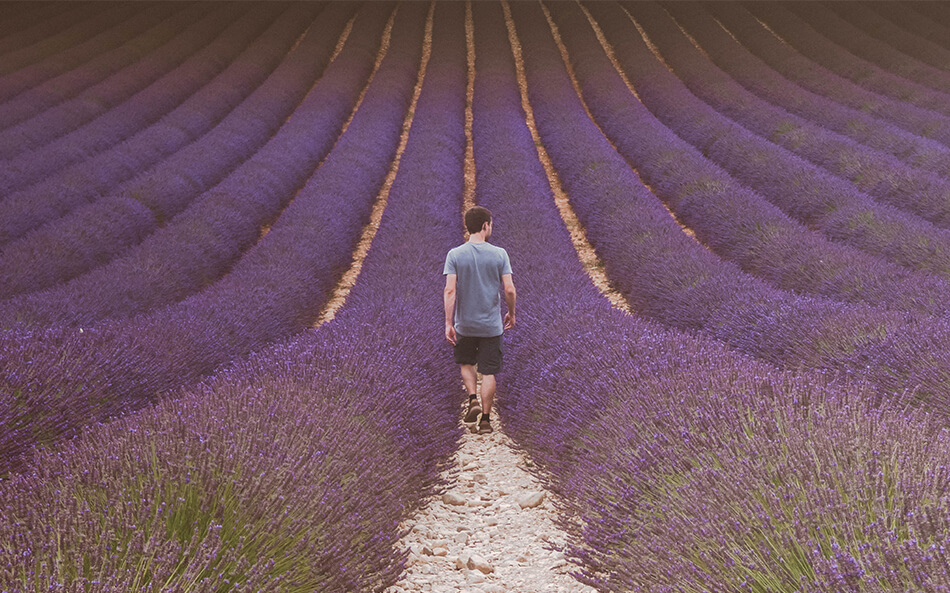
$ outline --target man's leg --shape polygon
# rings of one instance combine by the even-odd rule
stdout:
[[[481,389],[482,412],[485,414],[489,414],[492,407],[496,389],[496,381],[494,375],[483,375]]]
[[[460,367],[462,379],[468,394],[475,394],[476,392],[477,381],[476,366],[475,365],[461,364]]]

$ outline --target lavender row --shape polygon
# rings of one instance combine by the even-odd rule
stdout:
[[[443,486],[439,474],[458,441],[458,403],[445,395],[463,397],[453,364],[431,364],[447,355],[441,335],[439,299],[428,298],[445,250],[457,242],[464,150],[465,52],[461,5],[436,5],[432,55],[407,146],[373,248],[340,316],[328,325],[238,363],[179,398],[90,431],[52,456],[37,459],[33,469],[0,486],[0,506],[25,512],[19,525],[0,519],[4,541],[31,543],[26,556],[3,555],[0,584],[19,583],[18,567],[33,566],[55,554],[44,532],[48,529],[70,534],[59,543],[61,563],[52,563],[28,576],[31,588],[53,582],[78,587],[103,574],[97,590],[126,590],[164,583],[183,588],[194,582],[196,590],[380,591],[397,580],[405,559],[396,549],[400,523]],[[95,502],[94,491],[103,486],[116,493],[136,490],[136,497],[116,496],[112,513]],[[83,501],[88,513],[82,518],[63,503],[68,498]],[[408,266],[384,250],[397,249],[406,260],[426,267]],[[122,545],[123,555],[112,555],[105,545]],[[142,571],[149,575],[148,583],[134,580]],[[386,318],[391,324],[370,323],[375,318]],[[97,547],[100,533],[108,538]],[[59,496],[50,486],[59,482]],[[84,556],[90,568],[82,572]]]
[[[4,130],[0,131],[0,156],[6,160],[44,145],[98,118],[109,111],[136,97],[154,86],[155,82],[176,71],[185,75],[184,81],[202,75],[202,71],[191,72],[196,56],[209,60],[221,69],[253,40],[281,11],[275,10],[268,13],[259,7],[256,15],[248,14],[252,7],[238,7],[236,11],[220,7],[180,28],[173,38],[102,80],[91,85],[76,96],[47,107],[20,122],[3,122]],[[30,108],[26,103],[29,97],[15,97],[2,106],[11,110],[10,117],[16,117],[18,112]],[[255,18],[262,21],[271,18],[253,30],[247,23]]]
[[[931,2],[909,2],[905,4],[901,2],[887,2],[882,6],[874,9],[881,8],[883,14],[890,16],[894,8],[902,6],[908,8],[906,16],[908,22],[912,22],[916,28],[912,29],[931,40],[941,44],[945,47],[950,47],[944,35],[947,29],[950,29],[950,14],[939,5]],[[903,27],[903,19],[892,19]],[[918,26],[925,22],[925,26]]]
[[[185,28],[212,10],[211,6],[198,4],[186,7],[175,5],[160,6],[166,17],[146,31],[118,46],[88,59],[82,63],[57,71],[51,66],[41,64],[32,66],[0,78],[0,113],[0,127],[6,128],[74,96],[125,67],[141,59],[148,53],[163,45]],[[140,17],[149,16],[144,11]]]
[[[857,11],[850,6],[840,6],[830,2],[826,7],[843,20],[862,32],[861,39],[877,45],[875,55],[888,60],[879,62],[906,77],[928,81],[923,84],[933,85],[942,92],[950,92],[950,74],[947,70],[947,64],[950,59],[950,50],[937,43],[924,39],[915,32],[908,32],[877,13],[872,4]],[[906,72],[919,72],[919,75],[911,75]]]
[[[53,172],[102,152],[154,122],[199,90],[211,79],[219,73],[276,19],[278,15],[287,11],[284,5],[261,4],[252,7],[215,39],[195,54],[195,50],[208,42],[208,37],[203,31],[173,44],[174,50],[166,61],[164,51],[153,54],[154,60],[143,60],[74,99],[0,132],[0,156],[6,159],[0,173],[0,191],[4,195],[38,181]],[[122,102],[116,106],[109,97],[114,93]],[[304,10],[299,4],[294,10]]]
[[[782,5],[807,22],[812,28],[847,51],[903,79],[908,80],[934,90],[946,96],[950,93],[950,77],[947,72],[924,63],[884,43],[870,35],[861,28],[840,17],[831,8],[819,5],[804,7],[797,7],[792,3]]]
[[[897,3],[884,1],[878,5],[877,3],[869,5],[871,9],[891,23],[928,41],[936,44],[945,49],[950,49],[950,28],[936,20],[930,18],[910,7]]]
[[[826,234],[831,239],[845,243],[915,270],[921,270],[948,277],[950,273],[950,232],[890,206],[878,204],[869,196],[855,189],[852,184],[829,174],[816,166],[728,120],[691,94],[673,74],[661,64],[638,34],[629,18],[622,20],[625,12],[616,5],[594,4],[589,8],[599,22],[608,41],[612,44],[621,67],[636,89],[640,99],[663,123],[742,183],[776,205],[791,217]],[[629,9],[637,19],[646,6],[628,5]]]
[[[675,24],[659,7],[640,12],[640,24],[663,54],[664,59],[692,92],[715,109],[748,129],[852,183],[858,188],[881,201],[913,212],[943,227],[950,219],[946,203],[950,194],[950,149],[930,140],[925,140],[885,123],[858,110],[843,107],[830,100],[806,91],[782,77],[749,53],[699,5],[676,5],[665,7],[676,20]],[[697,49],[678,28],[683,26],[703,49]],[[950,119],[935,117],[943,127],[950,131]]]
[[[124,65],[102,79],[97,79],[94,62],[92,72],[81,67],[32,88],[11,85],[11,94],[15,91],[19,93],[0,104],[0,124],[5,130],[1,133],[10,136],[21,129],[21,135],[41,132],[29,130],[29,126],[37,127],[48,121],[46,135],[57,135],[59,129],[69,130],[91,120],[128,99],[209,45],[250,8],[231,5],[226,7],[209,5],[204,12],[200,11],[175,31],[173,37],[136,57],[132,63]],[[14,81],[21,71],[5,77]],[[192,10],[182,10],[185,14],[192,15]],[[13,147],[7,150],[14,155]]]
[[[159,4],[140,10],[131,17],[111,28],[107,28],[88,40],[56,55],[0,78],[0,100],[5,100],[23,91],[37,86],[51,78],[74,70],[86,70],[90,62],[100,61],[105,54],[116,53],[121,47],[148,47],[148,43],[158,44],[172,35],[176,29],[180,29],[187,21],[178,22],[171,28],[174,13],[183,12],[179,6]],[[6,127],[8,120],[0,115],[0,126]],[[127,63],[140,56],[133,55],[126,58]]]
[[[67,166],[34,184],[9,194],[0,204],[0,245],[10,242],[45,223],[66,214],[78,206],[98,201],[116,185],[135,175],[141,174],[151,165],[205,135],[242,102],[271,74],[297,40],[312,14],[308,12],[288,11],[275,21],[225,68],[184,101],[162,116],[160,120],[137,131],[130,137],[80,162]],[[279,112],[283,110],[282,122],[295,104],[274,106]],[[262,143],[260,139],[256,145],[243,150],[245,156]],[[251,137],[263,133],[252,127]],[[209,15],[209,20],[218,20],[218,15]],[[240,158],[242,150],[235,148]]]
[[[933,110],[945,116],[950,115],[950,97],[943,93],[896,75],[861,57],[846,50],[834,40],[815,29],[787,6],[776,3],[747,3],[742,5],[785,42],[807,58],[837,74],[872,92],[920,107]]]
[[[833,242],[795,222],[755,192],[744,187],[658,121],[628,90],[593,34],[581,9],[555,4],[550,9],[563,25],[562,37],[587,104],[599,126],[659,199],[713,252],[783,290],[813,294],[840,301],[861,302],[884,307],[943,315],[950,304],[950,285],[942,279],[920,272],[912,272],[853,248]]]
[[[930,139],[950,146],[950,127],[947,122],[947,112],[936,112],[907,101],[873,92],[809,59],[778,38],[742,6],[735,4],[702,4],[742,47],[790,82],[811,94],[795,93],[803,97],[822,96],[850,109],[846,112],[857,117],[858,113],[864,114],[855,121],[869,122],[883,120],[920,137],[916,151],[913,145],[905,146],[906,154],[914,156],[913,165],[936,171],[939,165],[941,151],[928,150],[929,143],[920,139]],[[730,59],[716,62],[748,89],[767,100],[815,121],[822,121],[822,115],[814,113],[810,106],[786,100],[784,95],[775,94],[769,85],[762,85],[747,75],[748,69],[733,66]],[[834,128],[837,118],[830,118],[826,125],[843,134],[862,134],[863,125],[856,125],[846,129]],[[867,115],[878,119],[868,120]],[[744,64],[748,58],[741,58]]]
[[[685,235],[658,201],[642,184],[585,113],[549,31],[536,29],[525,43],[529,93],[541,135],[590,240],[603,258],[609,278],[637,311],[675,328],[699,330],[739,350],[785,368],[812,368],[865,377],[879,387],[882,397],[917,403],[942,415],[950,411],[945,379],[950,376],[946,354],[948,329],[944,322],[929,317],[788,294],[740,272],[737,266],[719,259]],[[920,352],[934,353],[922,358]]]
[[[127,320],[104,323],[81,331],[58,327],[20,338],[15,331],[0,336],[3,366],[0,370],[0,392],[7,394],[0,415],[0,467],[14,467],[22,453],[38,443],[56,441],[97,420],[144,405],[160,393],[194,382],[223,364],[309,328],[346,269],[394,157],[419,64],[427,7],[413,3],[397,10],[391,44],[351,124],[320,168],[304,185],[268,233],[220,281],[176,305]],[[393,6],[372,3],[362,9],[369,21],[384,20]],[[273,167],[267,178],[278,183],[280,170]],[[279,162],[287,153],[274,151],[270,162]],[[164,285],[169,279],[158,276],[155,284]]]
[[[76,14],[53,2],[30,2],[25,1],[8,3],[8,10],[0,26],[0,56],[9,51],[27,46],[41,39],[48,37],[76,21]],[[88,5],[83,8],[89,9]]]
[[[17,45],[9,44],[2,46],[4,52],[0,61],[0,75],[5,75],[63,51],[67,51],[98,33],[105,27],[110,27],[124,20],[141,8],[130,5],[124,6],[118,2],[111,2],[100,5],[85,4],[72,10],[67,9],[57,16],[50,18],[50,26],[31,28],[16,38]]]
[[[0,224],[0,237],[26,235],[7,244],[0,255],[1,298],[38,290],[66,281],[114,259],[183,211],[195,197],[211,189],[264,145],[294,111],[324,69],[353,6],[329,7],[284,61],[268,76],[269,71],[294,41],[294,35],[276,25],[224,72],[192,98],[147,130],[83,164],[74,166],[27,191],[19,192],[0,205],[6,224]],[[209,126],[226,115],[213,129],[190,144],[183,128],[188,121],[203,122]],[[134,173],[135,177],[108,193],[108,186]],[[69,213],[26,234],[25,230],[65,212]],[[231,105],[253,90],[253,92],[228,114]],[[85,184],[70,187],[66,185],[85,178]],[[193,134],[206,131],[192,125]],[[87,205],[99,192],[106,194]]]
[[[565,231],[558,221],[534,156],[534,147],[521,118],[513,72],[503,73],[504,25],[493,6],[476,7],[476,56],[494,64],[496,85],[476,78],[476,148],[482,131],[482,151],[476,151],[479,198],[503,222],[497,232],[519,267],[519,291],[537,295],[523,310],[507,372],[501,376],[500,391],[517,395],[498,399],[507,430],[539,463],[550,486],[562,494],[564,526],[572,536],[568,556],[581,567],[581,579],[605,591],[745,590],[768,582],[769,590],[840,591],[842,573],[872,590],[879,579],[895,590],[908,590],[915,580],[936,585],[946,584],[946,552],[938,548],[950,532],[944,510],[947,440],[937,425],[886,411],[867,413],[862,398],[874,397],[865,385],[838,383],[819,376],[785,374],[729,351],[714,342],[668,330],[609,309],[584,282]],[[519,33],[526,47],[547,27],[538,7],[513,3]],[[852,561],[868,567],[864,575],[848,575]],[[881,522],[867,525],[868,503]],[[906,526],[900,534],[888,533],[887,525]],[[854,534],[867,535],[856,550]],[[548,272],[553,261],[559,274]]]
[[[155,171],[157,183],[149,184],[151,174],[124,194],[76,213],[79,220],[68,217],[63,222],[77,224],[78,234],[102,238],[112,231],[120,235],[111,254],[108,244],[94,246],[93,255],[116,258],[65,284],[8,300],[0,304],[0,321],[39,324],[91,324],[108,317],[126,317],[175,302],[210,285],[233,266],[243,253],[261,238],[262,227],[275,220],[332,149],[370,74],[386,20],[382,11],[367,11],[341,53],[286,123],[269,139],[258,131],[261,148],[217,184],[196,197],[192,175],[213,181],[215,169],[201,170],[203,143],[180,154]],[[207,155],[211,166],[233,158],[223,152],[241,137],[225,133],[218,151]],[[70,234],[54,241],[51,245],[90,249],[90,243],[69,244]],[[316,36],[324,31],[318,27],[303,50],[323,40]],[[30,255],[28,250],[10,249],[10,257]],[[229,130],[241,128],[240,117],[229,122]],[[164,225],[162,217],[183,209],[180,213]],[[335,10],[337,25],[347,7]],[[96,220],[108,212],[112,221]],[[82,226],[92,221],[91,232]],[[179,168],[188,159],[196,162]],[[30,265],[28,259],[16,268]]]

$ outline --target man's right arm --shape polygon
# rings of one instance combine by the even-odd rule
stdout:
[[[446,284],[444,290],[445,328],[445,335],[447,340],[454,346],[457,340],[456,333],[454,327],[454,313],[456,301],[456,296],[457,274],[450,273],[446,275]]]

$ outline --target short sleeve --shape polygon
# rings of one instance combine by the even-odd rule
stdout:
[[[446,260],[444,266],[443,275],[453,274],[457,274],[455,258],[454,257],[453,251],[450,250],[446,256]]]
[[[509,257],[506,250],[502,249],[503,262],[502,265],[502,270],[501,274],[503,275],[508,274],[512,274],[512,270]]]

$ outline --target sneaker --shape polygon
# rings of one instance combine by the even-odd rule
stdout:
[[[483,434],[492,433],[493,431],[492,427],[490,423],[489,419],[482,415],[478,425],[478,434]]]
[[[477,399],[472,399],[469,403],[469,407],[467,412],[464,418],[464,423],[471,424],[477,422],[482,411],[479,404]]]

